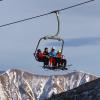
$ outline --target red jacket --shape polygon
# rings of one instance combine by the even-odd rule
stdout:
[[[42,52],[38,52],[37,55],[38,58],[40,59],[44,59],[44,56]]]
[[[61,53],[57,53],[56,57],[57,55],[57,58],[62,58],[63,57]]]

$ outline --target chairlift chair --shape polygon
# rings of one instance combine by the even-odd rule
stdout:
[[[63,52],[64,42],[65,41],[61,38],[59,36],[58,38],[60,25],[59,16],[58,17],[59,13],[58,11],[54,11],[55,15],[56,13],[57,23],[57,33],[55,35],[49,36],[45,36],[39,39],[38,43],[35,50],[34,56],[37,62],[38,60],[39,62],[37,55],[37,51],[39,48],[39,46],[42,40],[55,40],[59,42],[61,42],[61,54]],[[54,68],[58,69],[60,67],[54,66],[51,67]],[[52,68],[49,66],[48,64],[48,68]],[[61,68],[63,67],[61,66],[60,66]],[[64,68],[66,67],[65,65]]]

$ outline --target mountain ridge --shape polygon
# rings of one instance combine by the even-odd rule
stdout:
[[[97,79],[92,81],[91,81],[81,85],[80,86],[68,91],[58,94],[54,95],[50,98],[47,100],[100,100],[100,78]]]
[[[0,96],[2,99],[3,100],[21,100],[27,100],[25,99],[34,100],[43,100],[50,97],[53,94],[57,94],[66,91],[70,90],[79,86],[87,82],[97,79],[97,77],[93,75],[77,71],[70,72],[63,75],[53,75],[49,76],[43,75],[38,75],[27,72],[17,69],[10,69],[4,73],[3,72],[0,76],[0,94],[1,92]]]

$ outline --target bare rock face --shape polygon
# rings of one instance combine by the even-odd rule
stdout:
[[[66,92],[55,95],[54,95],[50,98],[47,100],[100,100],[100,78],[98,79],[97,79],[93,81],[86,83],[74,89],[70,90]]]
[[[63,75],[59,75],[45,76],[32,74],[30,73],[15,69],[11,69],[13,70],[10,70],[1,74],[0,77],[0,100],[44,100],[50,97],[51,97],[52,94],[57,94],[70,90],[79,86],[86,83],[91,81],[97,79],[97,77],[93,75],[87,74],[83,72],[80,72],[76,71],[68,73]],[[61,98],[60,100],[62,100]]]

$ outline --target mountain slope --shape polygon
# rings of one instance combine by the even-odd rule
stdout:
[[[93,80],[97,79],[97,77],[93,75],[88,74],[81,72],[76,71],[72,72],[62,75],[55,75],[49,76],[37,75],[26,72],[20,70],[14,69],[10,70],[8,70],[8,71],[0,75],[0,94],[1,100],[27,100],[25,99],[34,100],[43,100],[49,97],[53,94],[57,94],[62,92],[70,90],[76,87],[80,86],[80,85]]]
[[[66,92],[55,95],[54,95],[49,99],[47,100],[100,100],[100,78],[95,80],[94,80],[90,82],[84,84],[74,89],[70,90]]]

